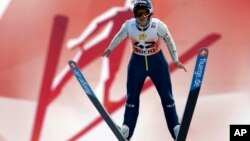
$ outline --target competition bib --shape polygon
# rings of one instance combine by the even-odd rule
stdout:
[[[133,52],[136,54],[146,56],[152,55],[160,51],[159,47],[158,43],[154,42],[156,41],[147,42],[147,41],[145,42],[134,42],[133,45]]]
[[[159,37],[157,33],[157,20],[153,19],[152,19],[148,27],[147,27],[143,30],[142,30],[136,26],[136,21],[134,20],[130,20],[128,24],[128,32],[131,39],[132,40],[133,52],[136,54],[144,56],[149,56],[155,54],[160,51],[159,42]]]

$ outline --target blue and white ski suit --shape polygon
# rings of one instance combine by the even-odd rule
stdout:
[[[167,61],[166,60],[159,45],[160,36],[163,39],[167,46],[171,56],[174,62],[178,61],[178,56],[175,45],[167,27],[163,22],[155,18],[151,18],[147,26],[141,28],[137,23],[135,18],[126,21],[123,25],[110,44],[109,49],[112,50],[124,39],[127,37],[130,37],[132,43],[133,51],[131,58],[128,65],[127,80],[127,95],[125,111],[123,124],[127,125],[129,128],[129,138],[133,135],[137,120],[139,112],[139,96],[145,80],[148,75],[153,82],[160,96],[160,97],[164,112],[166,121],[171,135],[175,138],[173,129],[179,122],[172,93],[172,89],[170,75]]]

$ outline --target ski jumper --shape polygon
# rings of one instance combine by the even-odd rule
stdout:
[[[129,128],[129,138],[133,135],[139,113],[139,99],[140,93],[144,83],[145,79],[149,76],[153,82],[159,94],[164,112],[165,118],[170,132],[173,138],[175,138],[173,128],[180,123],[176,112],[175,103],[172,94],[172,89],[170,75],[169,71],[168,64],[159,45],[159,41],[160,37],[163,39],[167,46],[170,53],[171,57],[174,62],[178,61],[178,56],[175,45],[170,34],[166,25],[161,21],[155,18],[151,18],[148,24],[144,27],[140,27],[137,23],[135,18],[132,18],[124,23],[120,30],[111,42],[109,48],[111,50],[115,48],[121,41],[127,37],[130,37],[132,43],[133,51],[128,65],[127,80],[127,95],[125,111],[123,124],[127,125]]]

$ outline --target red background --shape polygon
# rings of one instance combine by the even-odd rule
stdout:
[[[1,64],[0,71],[0,140],[31,140],[37,119],[39,99],[45,98],[42,92],[44,79],[49,79],[45,77],[45,72],[51,70],[45,66],[49,55],[55,60],[58,55],[58,61],[55,65],[55,76],[49,78],[54,80],[67,65],[67,61],[73,58],[82,48],[68,49],[67,45],[68,41],[78,37],[86,30],[93,20],[102,15],[111,8],[124,6],[124,0],[83,0],[64,1],[56,0],[30,0],[26,1],[11,0],[0,18],[0,60]],[[250,53],[249,47],[250,43],[250,20],[248,15],[250,2],[246,0],[239,1],[233,0],[188,0],[152,0],[154,8],[154,16],[162,20],[167,24],[174,39],[180,56],[189,51],[203,39],[212,35],[216,35],[216,40],[208,39],[210,52],[203,84],[195,113],[187,140],[198,141],[225,141],[229,140],[229,124],[249,124],[250,111],[245,107],[249,107],[250,77],[249,73],[250,67],[249,57]],[[41,140],[68,140],[74,137],[90,124],[93,120],[100,117],[74,78],[69,77],[55,99],[45,109],[44,118],[39,131]],[[140,114],[136,131],[133,139],[146,141],[157,140],[170,140],[171,138],[167,130],[158,95],[154,87],[150,86],[142,92]],[[181,117],[189,89],[195,61],[195,57],[190,56],[184,62],[188,70],[187,74],[181,70],[175,70],[171,72],[174,94],[176,101],[178,113]],[[126,73],[127,65],[130,55],[130,42],[126,42],[125,47],[118,71],[110,88],[110,101],[120,101],[125,95]],[[68,21],[60,49],[61,51],[49,54],[53,26],[54,18],[58,15],[65,17]],[[79,136],[76,140],[114,140],[116,139],[102,120],[87,132]],[[102,70],[103,58],[97,57],[82,69],[94,90],[98,87]],[[122,122],[123,108],[121,104],[112,111],[112,116],[118,123]],[[170,56],[164,44],[161,45],[170,65],[171,63]],[[95,38],[107,25],[102,25],[99,31],[91,36],[90,40]],[[103,52],[101,48],[98,53]],[[111,41],[110,37],[107,41]]]

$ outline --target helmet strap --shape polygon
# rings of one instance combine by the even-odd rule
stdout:
[[[140,25],[137,21],[136,19],[136,24],[138,27],[143,29],[148,27],[152,18],[151,19],[152,14],[152,12],[148,17],[147,22],[145,26]]]

